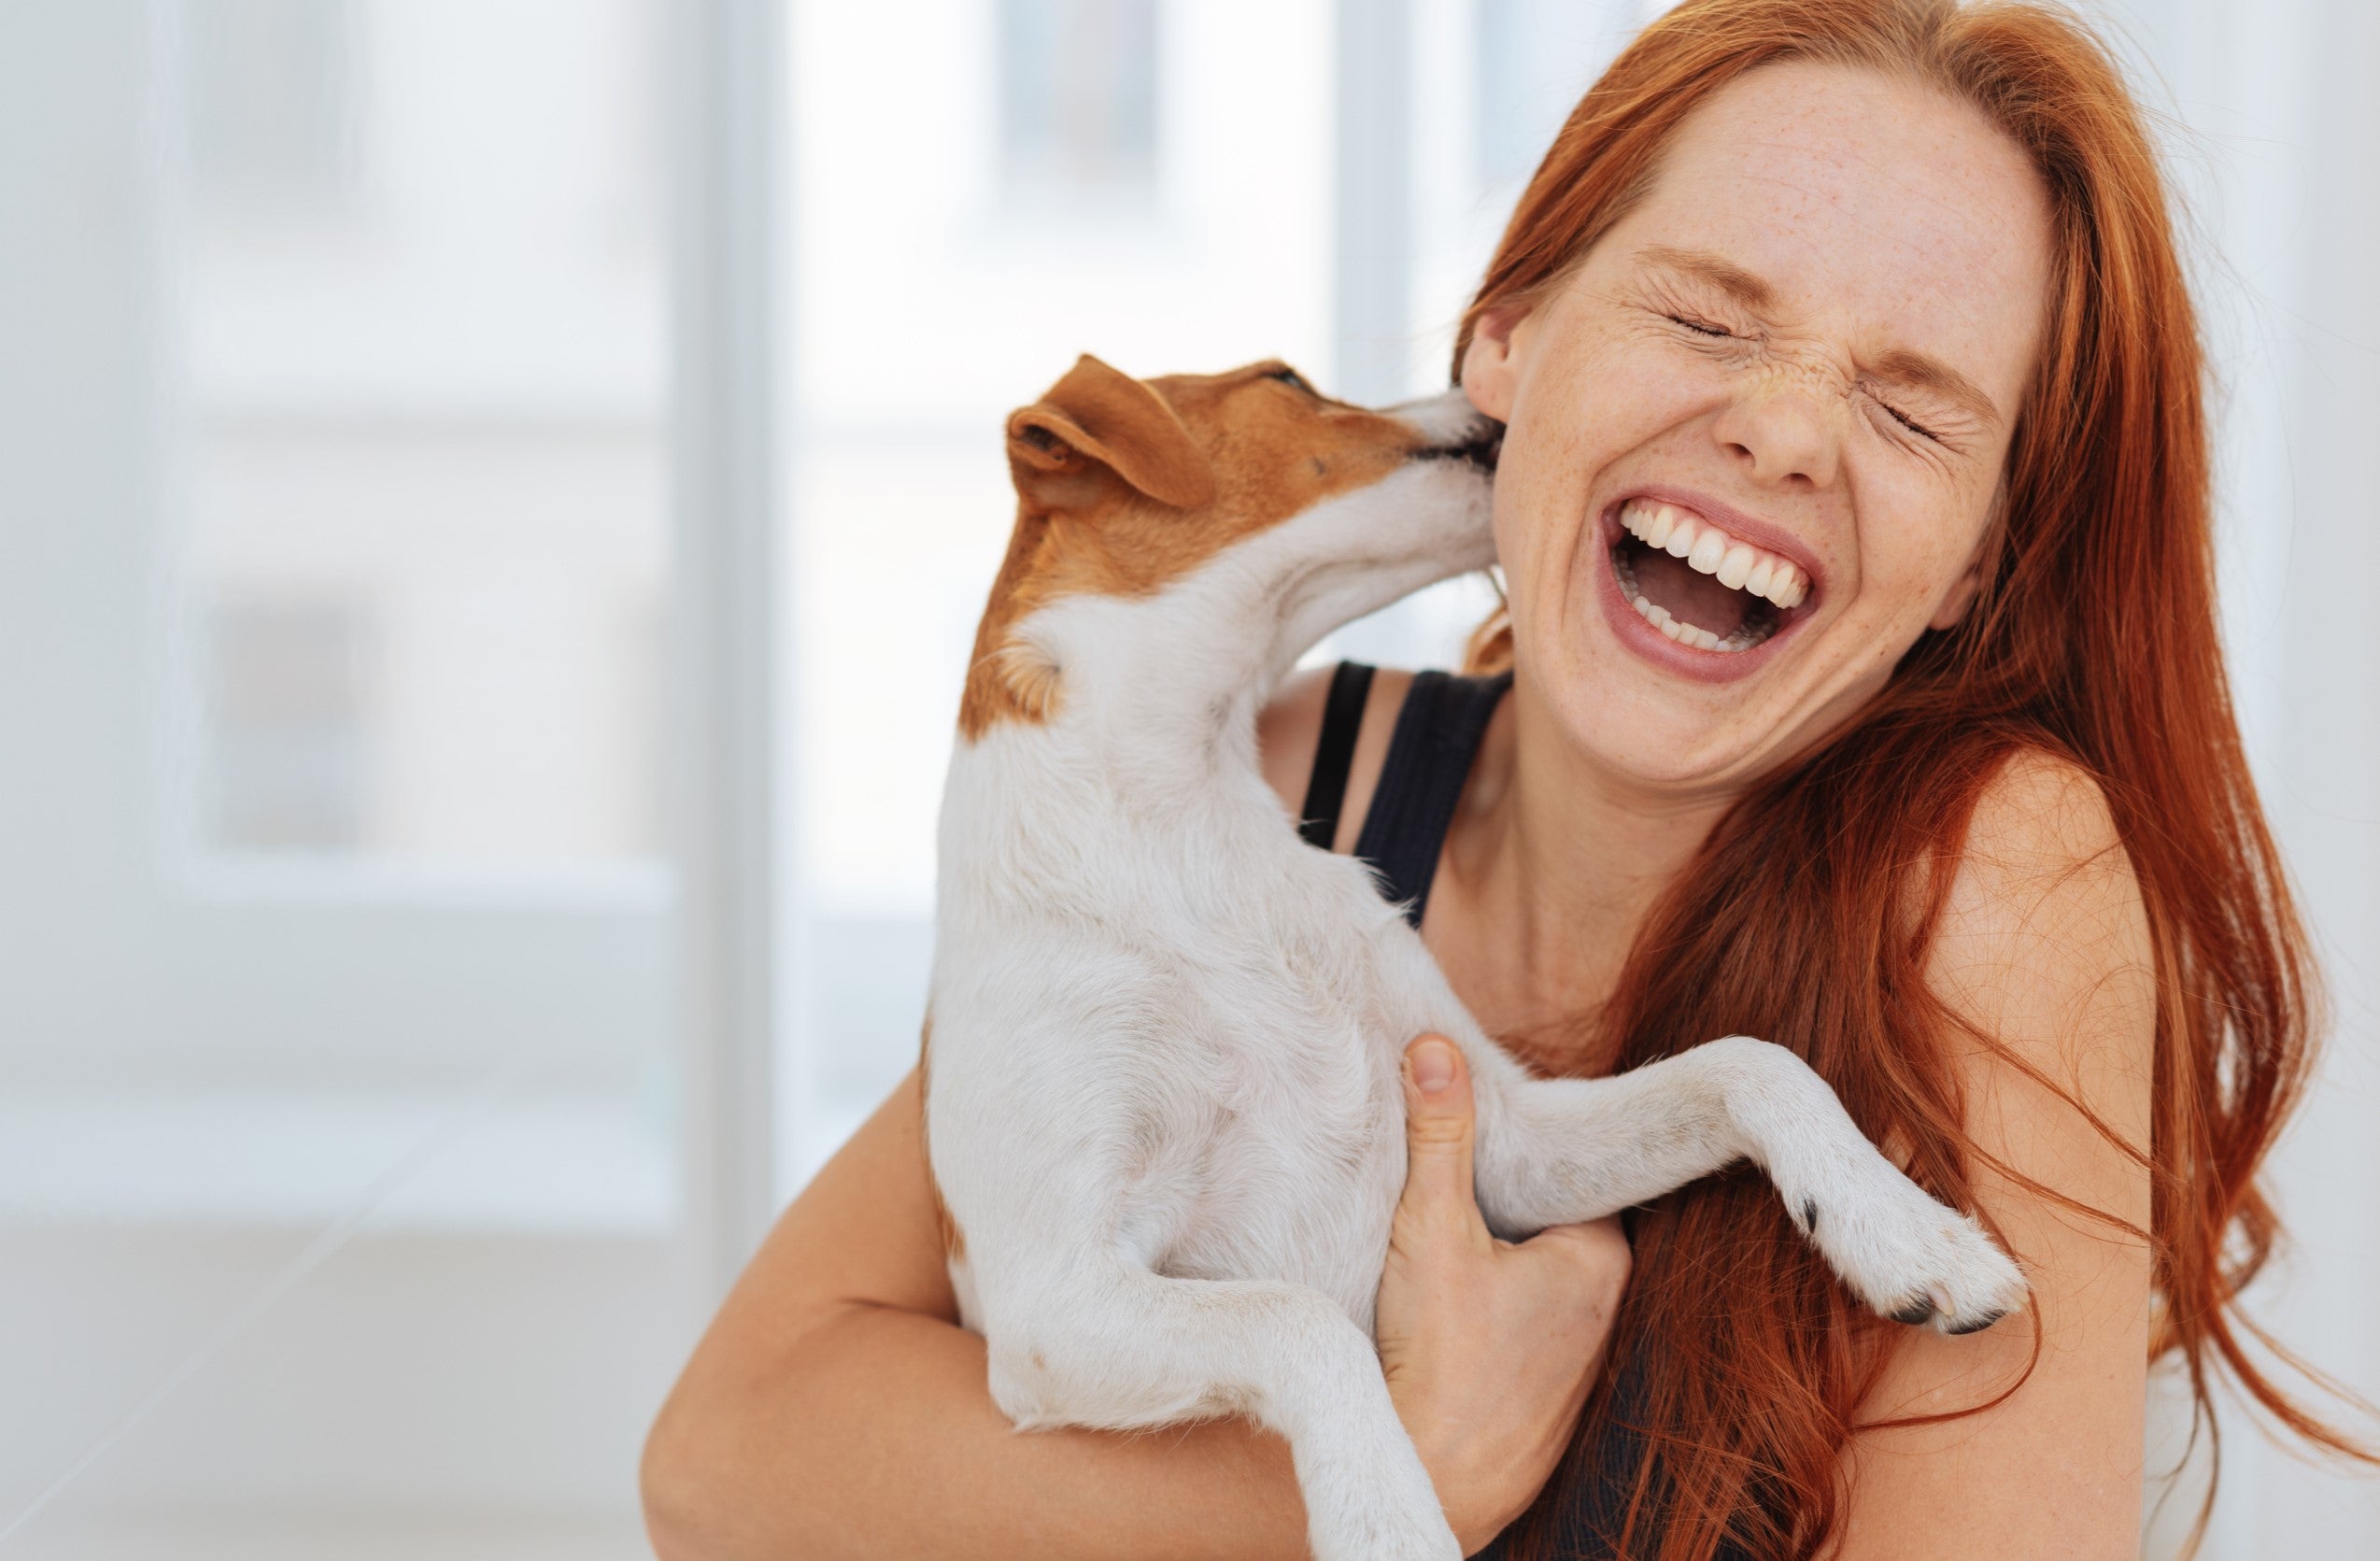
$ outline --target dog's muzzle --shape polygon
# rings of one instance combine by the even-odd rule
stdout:
[[[1506,427],[1501,421],[1483,418],[1479,419],[1480,430],[1461,442],[1424,448],[1419,455],[1424,459],[1461,460],[1474,465],[1491,474],[1496,469]]]

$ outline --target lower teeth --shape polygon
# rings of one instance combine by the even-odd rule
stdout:
[[[1684,623],[1643,596],[1637,585],[1633,563],[1622,549],[1614,549],[1611,559],[1625,599],[1637,613],[1673,641],[1707,650],[1731,654],[1740,652],[1764,642],[1774,631],[1774,623],[1754,626],[1749,614],[1734,631],[1723,639],[1708,630]]]

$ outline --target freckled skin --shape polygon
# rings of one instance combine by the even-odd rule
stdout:
[[[1844,67],[1797,62],[1761,69],[1719,92],[1683,123],[1649,193],[1551,293],[1524,313],[1483,319],[1464,367],[1473,403],[1509,422],[1495,517],[1524,680],[1520,720],[1555,722],[1559,745],[1613,775],[1679,797],[1730,795],[1851,717],[1926,627],[1953,625],[1969,603],[2013,429],[2038,351],[2050,255],[2047,200],[2023,153],[1976,110],[1920,86]],[[1649,663],[1616,638],[1593,589],[1608,561],[1595,522],[1628,491],[1654,482],[1684,486],[1779,526],[1811,548],[1824,583],[1792,645],[1739,682],[1696,684]],[[1775,296],[1757,309],[1704,278],[1646,257],[1654,248],[1709,254],[1760,279]],[[1987,418],[1938,390],[1877,376],[1898,355],[1922,354],[1967,379],[1997,411]]]

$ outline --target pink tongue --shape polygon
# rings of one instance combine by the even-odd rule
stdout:
[[[1661,550],[1634,549],[1634,571],[1639,593],[1680,621],[1726,638],[1740,626],[1751,599],[1747,593],[1724,586],[1715,577],[1693,570],[1688,563]]]

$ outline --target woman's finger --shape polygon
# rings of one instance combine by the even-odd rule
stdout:
[[[1442,1036],[1424,1035],[1407,1048],[1404,1070],[1409,1161],[1403,1201],[1410,1210],[1459,1208],[1477,1220],[1473,1178],[1474,1118],[1470,1081],[1459,1048]]]

